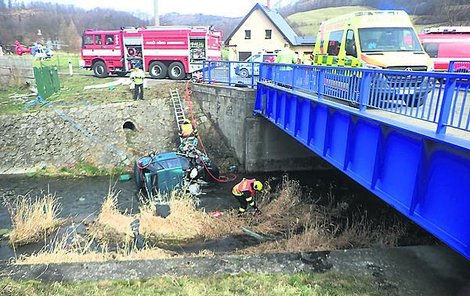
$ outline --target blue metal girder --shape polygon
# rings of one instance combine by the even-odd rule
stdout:
[[[259,82],[258,86],[254,112],[263,116],[307,147],[425,229],[462,254],[470,260],[470,145],[447,142],[441,136],[435,136],[382,120],[355,109],[330,101],[319,99],[306,93],[302,93]]]

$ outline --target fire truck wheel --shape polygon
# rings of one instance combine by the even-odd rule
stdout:
[[[103,78],[108,76],[108,72],[105,63],[102,61],[98,61],[93,64],[92,68],[95,76],[98,77]]]
[[[166,77],[167,75],[167,66],[161,62],[157,61],[153,61],[149,66],[149,73],[153,78],[162,79]]]
[[[180,80],[184,78],[185,78],[186,74],[184,68],[184,66],[179,62],[175,62],[171,63],[168,69],[169,72],[168,73],[170,78],[174,80]]]

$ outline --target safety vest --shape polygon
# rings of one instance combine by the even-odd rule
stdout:
[[[296,56],[295,52],[288,48],[285,48],[279,52],[276,58],[276,63],[280,63],[289,64],[295,63],[297,59],[297,54]]]
[[[140,69],[136,69],[138,70],[134,70],[131,72],[130,79],[135,83],[133,84],[139,85],[143,84],[145,76],[145,73]]]
[[[194,136],[193,133],[193,127],[191,123],[186,123],[188,124],[182,124],[181,127],[181,136],[183,137],[187,137]]]
[[[343,58],[337,57],[339,56],[335,56],[324,54],[315,54],[313,64],[315,65],[330,66],[351,67],[362,67],[362,63],[356,58],[347,56]]]
[[[255,195],[255,191],[253,188],[253,183],[257,180],[253,179],[247,179],[243,178],[240,182],[233,187],[232,192],[235,196],[242,196],[244,192],[249,192],[252,197]]]

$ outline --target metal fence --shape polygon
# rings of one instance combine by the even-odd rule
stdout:
[[[470,118],[469,114],[470,106],[470,74],[456,73],[445,73],[410,71],[399,71],[302,65],[265,63],[251,63],[252,75],[246,78],[235,76],[241,76],[234,70],[229,72],[228,69],[234,69],[241,62],[217,62],[206,62],[203,80],[207,82],[235,85],[234,81],[242,81],[243,85],[254,87],[259,80],[276,86],[316,95],[320,98],[330,98],[345,102],[349,105],[364,110],[368,108],[383,110],[437,124],[437,134],[445,133],[447,125],[461,130],[470,131]]]
[[[470,73],[470,60],[461,60],[457,61],[450,61],[449,64],[448,68],[448,72],[455,72]]]
[[[220,83],[231,86],[250,87],[255,87],[259,79],[260,63],[250,62],[226,61],[205,61],[203,67],[203,81],[211,83]]]

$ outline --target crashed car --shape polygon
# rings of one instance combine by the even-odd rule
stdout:
[[[157,193],[167,193],[175,189],[181,188],[186,181],[191,182],[204,181],[209,183],[214,181],[219,178],[219,171],[217,166],[211,162],[209,158],[194,147],[184,153],[171,152],[159,153],[152,153],[136,160],[134,166],[134,178],[137,188],[144,191],[150,196]]]

